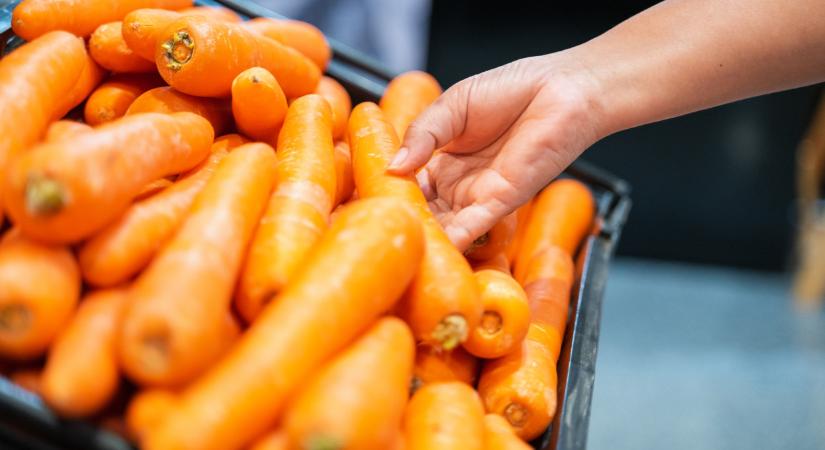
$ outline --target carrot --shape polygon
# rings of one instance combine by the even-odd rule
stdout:
[[[97,286],[112,286],[126,281],[145,267],[160,248],[173,234],[183,220],[198,193],[202,190],[222,160],[228,154],[229,140],[224,137],[216,140],[209,158],[189,175],[178,181],[162,193],[134,204],[117,220],[107,226],[83,244],[78,251],[78,259],[84,279],[91,284]]]
[[[484,428],[485,450],[531,450],[532,447],[520,439],[514,432],[508,421],[498,414],[487,414],[484,418]]]
[[[249,448],[251,450],[289,450],[287,434],[281,429],[276,429],[266,434],[262,437],[256,440]]]
[[[153,196],[161,192],[172,185],[174,184],[170,179],[166,178],[160,178],[145,185],[141,191],[135,196],[133,200],[137,202]]]
[[[331,127],[331,113],[327,103],[319,95],[308,95],[295,100],[290,106],[278,140],[278,163],[277,172],[278,186],[272,194],[263,217],[252,242],[236,293],[235,304],[242,317],[250,324],[260,312],[265,304],[290,281],[326,228],[336,193],[334,155]]]
[[[92,131],[92,127],[84,123],[70,120],[61,120],[52,123],[47,130],[44,141],[56,141],[78,135],[78,134]]]
[[[91,35],[89,41],[89,51],[93,59],[101,66],[113,72],[138,73],[152,73],[155,69],[154,64],[133,52],[126,43],[122,34],[122,21],[116,21],[100,25]]]
[[[339,141],[335,144],[334,151],[334,158],[336,177],[336,192],[334,205],[339,205],[347,201],[352,195],[354,188],[352,161],[352,157],[349,145],[344,141]]]
[[[72,110],[83,102],[89,95],[102,81],[106,73],[104,69],[99,66],[88,53],[85,59],[85,66],[76,82],[70,91],[64,96],[62,100],[56,108],[52,116],[54,120],[62,118]]]
[[[530,309],[524,289],[509,274],[494,270],[482,270],[474,273],[479,286],[484,310],[480,324],[472,330],[468,339],[464,344],[464,348],[471,354],[487,359],[501,357],[517,348],[527,333],[527,329],[530,323]]]
[[[266,18],[255,18],[243,23],[247,28],[279,42],[284,45],[295,49],[311,60],[320,70],[324,71],[331,57],[331,50],[327,41],[323,34],[317,27],[305,22],[293,20]]]
[[[335,139],[343,139],[346,132],[347,124],[352,107],[351,99],[345,88],[335,80],[327,76],[323,76],[318,85],[315,92],[325,98],[329,103],[332,110],[333,124],[333,135]]]
[[[409,394],[409,386],[415,351],[415,344],[410,330],[404,322],[394,317],[388,317],[380,320],[365,334],[321,369],[291,402],[283,423],[291,442],[304,449],[347,448],[363,450],[386,450],[396,437]]]
[[[266,69],[259,67],[253,67],[242,72],[233,80],[231,88],[232,98],[232,111],[237,127],[240,132],[257,140],[271,142],[275,142],[277,134],[286,115],[288,106],[286,98],[280,86],[273,75]]]
[[[162,82],[159,77],[140,74],[124,74],[113,76],[94,90],[87,100],[84,109],[85,120],[89,125],[96,126],[124,116],[128,108],[137,97],[149,89],[159,86]]]
[[[70,251],[66,248],[48,246],[31,241],[21,235],[17,228],[7,232],[0,243],[0,356],[15,359],[30,359],[42,355],[55,337],[69,321],[78,301],[80,286],[79,270]]]
[[[517,280],[523,281],[524,272],[533,257],[545,247],[556,244],[573,256],[586,235],[593,225],[595,210],[594,199],[588,187],[579,181],[568,179],[560,179],[552,183],[539,194],[534,201],[530,216],[515,264],[514,271]]]
[[[241,447],[273,426],[283,410],[285,401],[321,365],[372,324],[379,315],[391,308],[415,273],[423,254],[423,234],[413,212],[404,205],[389,199],[368,199],[349,205],[330,227],[302,269],[277,299],[269,304],[228,355],[183,392],[180,402],[162,425],[153,431],[144,448],[151,450],[176,448],[228,450]]]
[[[125,303],[126,293],[124,289],[93,292],[85,297],[71,320],[66,327],[57,337],[49,352],[42,378],[43,400],[62,417],[85,417],[97,412],[110,401],[118,388],[120,375],[115,353],[115,344],[116,330],[120,323],[122,309]]]
[[[31,40],[48,32],[56,30],[64,30],[76,35],[84,37],[89,35],[100,25],[109,22],[120,20],[131,11],[140,8],[153,8],[176,9],[192,6],[192,0],[108,0],[104,1],[90,0],[23,0],[14,9],[12,15],[12,28],[17,35],[26,40]]]
[[[437,350],[425,344],[421,344],[417,347],[412,388],[413,392],[428,383],[436,382],[459,381],[471,386],[475,385],[479,367],[479,362],[476,357],[466,352],[463,348],[459,347],[449,351]]]
[[[124,118],[105,124],[91,132],[80,134],[69,139],[41,144],[15,160],[7,172],[4,188],[5,203],[11,216],[24,233],[45,242],[56,243],[74,242],[92,234],[114,219],[127,208],[131,200],[146,184],[159,178],[191,168],[207,156],[213,136],[212,128],[205,119],[190,113],[170,114],[145,114]],[[128,152],[122,145],[129,142]]]
[[[42,368],[24,368],[13,371],[8,378],[14,383],[26,390],[41,397],[42,397],[41,391],[42,381]]]
[[[402,74],[394,78],[388,85],[379,103],[387,118],[395,129],[399,137],[403,140],[406,130],[419,114],[441,95],[442,90],[438,82],[430,74],[419,71],[410,71]]]
[[[320,79],[320,70],[308,59],[297,51],[249,30],[238,24],[214,21],[198,16],[183,16],[172,23],[162,32],[155,56],[155,61],[160,74],[172,87],[187,94],[211,97],[225,97],[230,95],[232,80],[245,69],[258,66],[267,69],[274,75],[287,97],[296,98],[314,91]]]
[[[128,405],[125,414],[127,429],[132,438],[139,443],[143,440],[148,431],[160,424],[165,416],[171,409],[177,399],[176,394],[169,390],[157,389],[146,389],[139,392],[133,396]]]
[[[514,213],[504,217],[504,218],[471,244],[471,245],[464,253],[467,258],[478,261],[488,260],[505,251],[512,240],[516,230],[517,222],[517,218]]]
[[[500,271],[509,275],[511,274],[510,269],[510,264],[504,251],[487,260],[481,261],[472,261],[472,266],[474,271],[486,270],[487,269]]]
[[[568,310],[575,273],[574,263],[564,249],[554,246],[546,248],[534,257],[529,266],[523,281],[525,290],[531,310],[532,322],[544,328],[549,332],[554,332],[558,334],[558,346],[550,349],[555,359],[559,358],[561,338],[564,334],[568,315]]]
[[[484,410],[476,392],[468,385],[457,382],[430,383],[417,391],[410,401],[404,416],[403,425],[407,450],[484,450],[483,429]]]
[[[165,86],[151,89],[143,93],[134,100],[127,110],[126,115],[151,112],[161,113],[190,112],[200,115],[209,121],[216,134],[221,134],[230,128],[232,121],[231,109],[228,101],[216,99],[191,96],[177,91],[171,87]]]
[[[520,249],[524,234],[528,224],[533,203],[532,199],[516,210],[516,229],[513,237],[506,249],[506,255],[510,266],[513,265]]]
[[[178,13],[185,15],[197,15],[209,18],[213,20],[222,21],[233,23],[238,23],[244,20],[236,13],[230,9],[224,7],[202,6],[198,6],[196,7],[190,7],[179,10]]]
[[[424,225],[427,247],[424,261],[408,293],[399,305],[397,313],[409,323],[417,339],[426,343],[449,350],[466,340],[469,331],[477,326],[481,317],[482,309],[475,280],[469,264],[449,240],[441,227],[431,213],[424,197],[412,176],[394,176],[386,173],[385,168],[399,148],[399,141],[393,129],[379,108],[374,103],[363,103],[354,109],[350,118],[348,132],[352,148],[355,185],[361,198],[381,196],[388,196],[412,205]]]

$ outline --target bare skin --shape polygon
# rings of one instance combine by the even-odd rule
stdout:
[[[451,87],[408,128],[403,146],[388,170],[395,173],[409,173],[423,166],[417,177],[431,207],[453,242],[462,250],[502,218],[528,200],[596,141],[619,131],[749,97],[825,81],[825,2],[821,0],[667,0],[633,17],[591,41],[557,53],[520,60],[464,80]]]

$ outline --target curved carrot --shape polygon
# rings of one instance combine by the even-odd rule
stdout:
[[[314,91],[320,79],[320,70],[308,59],[297,51],[249,30],[238,24],[214,21],[198,16],[184,16],[173,22],[162,32],[155,56],[155,61],[160,74],[172,87],[187,94],[211,97],[225,97],[230,95],[232,80],[245,69],[258,66],[269,70],[276,78],[287,97],[296,98]]]
[[[197,15],[209,18],[213,20],[222,21],[233,23],[238,23],[244,20],[236,13],[229,8],[212,6],[198,6],[196,7],[189,7],[178,10],[177,12],[183,15]]]
[[[232,115],[229,102],[224,100],[191,96],[177,91],[171,87],[165,86],[151,89],[143,93],[133,101],[127,110],[126,115],[151,112],[161,113],[190,112],[200,115],[209,121],[216,134],[224,133],[232,124]]]
[[[181,401],[163,424],[152,432],[144,448],[150,450],[177,448],[218,449],[223,450],[241,447],[273,426],[283,410],[285,401],[320,366],[366,329],[397,300],[414,274],[423,254],[423,234],[413,212],[406,206],[390,199],[368,199],[349,205],[329,228],[304,266],[280,296],[269,304],[228,355],[183,392]]]
[[[262,437],[256,440],[249,448],[251,450],[289,450],[287,434],[281,429],[277,429],[266,434]]]
[[[9,380],[26,390],[41,397],[42,397],[41,383],[42,381],[42,368],[24,368],[15,370],[9,375]]]
[[[315,92],[325,98],[329,103],[332,111],[333,125],[333,135],[335,139],[343,139],[346,132],[347,124],[352,107],[351,99],[345,88],[335,80],[327,76],[323,76],[318,85]]]
[[[532,199],[516,210],[516,229],[513,237],[506,249],[506,255],[510,266],[513,265],[520,249],[523,238],[528,224],[533,203]]]
[[[202,190],[222,160],[228,153],[226,139],[218,138],[213,146],[211,156],[193,172],[160,194],[134,204],[116,221],[107,226],[83,244],[78,253],[78,259],[84,279],[95,286],[112,286],[126,281],[145,267],[160,248],[173,234],[183,220],[198,193]]]
[[[484,428],[485,450],[530,450],[533,448],[523,441],[517,436],[507,420],[497,414],[487,414],[484,418]]]
[[[83,123],[70,120],[61,120],[52,123],[47,130],[43,141],[56,141],[78,135],[78,134],[92,131],[92,127]]]
[[[468,352],[479,357],[490,359],[500,357],[512,351],[519,346],[527,333],[527,329],[530,323],[530,309],[524,289],[509,274],[494,270],[482,270],[474,273],[479,286],[484,310],[480,324],[470,332],[470,336],[463,345]]]
[[[477,394],[469,385],[457,382],[430,383],[417,391],[410,401],[404,416],[403,425],[407,450],[484,450],[483,429],[484,410]]]
[[[269,142],[275,142],[277,135],[286,115],[288,107],[287,101],[283,91],[273,75],[266,69],[259,67],[253,67],[242,72],[233,80],[231,88],[232,98],[232,111],[238,130],[242,133],[257,140]]]
[[[91,35],[89,41],[89,51],[93,59],[101,66],[113,72],[140,73],[150,73],[156,70],[154,64],[133,52],[126,43],[122,34],[122,22],[116,21],[100,25]]]
[[[488,231],[474,241],[468,249],[464,253],[467,258],[477,261],[483,261],[488,260],[505,251],[510,244],[515,234],[517,223],[517,218],[515,214],[510,214],[502,219]]]
[[[331,128],[331,113],[326,101],[318,95],[308,95],[295,100],[290,106],[278,139],[278,149],[277,186],[271,197],[251,244],[235,297],[235,305],[243,318],[250,324],[273,296],[278,294],[292,278],[326,228],[335,196],[335,169]]]
[[[125,414],[125,420],[130,437],[139,443],[144,439],[148,431],[158,426],[173,407],[177,399],[176,394],[169,390],[157,389],[146,389],[139,392],[133,396],[128,405]]]
[[[52,116],[54,120],[62,118],[72,110],[83,102],[89,95],[101,82],[106,74],[105,70],[99,66],[89,54],[86,55],[84,68],[71,90],[64,96],[62,100],[56,108]]]
[[[10,215],[23,232],[44,242],[61,243],[77,241],[90,235],[114,219],[127,208],[131,200],[149,182],[193,167],[207,156],[213,136],[212,128],[206,120],[191,113],[177,113],[172,115],[158,114],[146,114],[127,117],[105,124],[91,132],[80,134],[69,139],[41,144],[15,160],[7,172],[4,188],[5,201]],[[124,150],[123,142],[129,142],[128,152]]]
[[[394,317],[388,317],[380,320],[361,337],[322,368],[318,372],[291,402],[283,424],[291,442],[302,448],[311,449],[329,448],[331,444],[339,448],[348,448],[364,450],[386,450],[396,437],[409,394],[409,384],[414,360],[415,344],[410,330],[404,322]]]
[[[334,158],[336,177],[336,192],[334,205],[339,205],[347,201],[352,195],[354,189],[354,185],[352,163],[352,157],[349,145],[344,141],[339,141],[335,144],[334,151]]]
[[[116,119],[125,115],[128,108],[137,97],[146,91],[160,85],[162,81],[159,77],[151,75],[130,74],[115,75],[95,89],[87,99],[84,109],[84,119],[89,125],[96,126]]]
[[[55,337],[69,321],[78,301],[80,290],[80,277],[76,262],[70,251],[63,247],[48,246],[31,241],[21,235],[17,228],[7,232],[0,243],[0,356],[15,359],[30,359],[42,355]]]
[[[478,325],[482,312],[475,280],[471,268],[463,256],[452,244],[430,211],[426,201],[413,176],[395,176],[387,174],[385,169],[399,148],[399,142],[393,128],[385,118],[381,110],[373,103],[363,103],[355,108],[350,118],[348,132],[352,148],[354,177],[356,187],[361,198],[383,196],[391,197],[412,205],[423,223],[426,236],[427,248],[424,261],[408,293],[399,305],[398,314],[409,323],[417,339],[426,343],[449,350],[463,342],[470,331]]]
[[[109,22],[120,20],[131,11],[140,8],[153,8],[176,9],[192,6],[192,0],[108,0],[104,1],[90,0],[23,0],[14,9],[12,15],[12,28],[16,34],[26,40],[31,40],[48,32],[56,30],[64,30],[76,35],[84,37],[89,35],[100,25]]]
[[[331,50],[325,36],[317,27],[305,22],[294,20],[266,18],[255,18],[243,23],[247,28],[279,42],[298,51],[308,58],[321,70],[325,70],[328,63],[331,58]]]
[[[402,74],[393,79],[388,85],[386,90],[380,101],[380,106],[389,121],[395,129],[400,139],[403,140],[406,130],[419,114],[438,98],[442,92],[441,86],[430,74],[419,71],[410,71]]]
[[[116,330],[120,323],[122,309],[125,304],[126,291],[122,289],[93,292],[84,298],[73,318],[59,335],[50,349],[43,374],[42,383],[43,400],[62,417],[85,417],[98,411],[110,401],[118,388],[120,375],[115,352],[115,342]]]
[[[422,344],[417,347],[412,387],[413,392],[428,383],[436,382],[459,381],[474,387],[478,373],[479,360],[474,356],[466,352],[463,348],[459,347],[449,351],[437,350],[429,346]]]
[[[274,151],[267,144],[258,143],[241,146],[226,156],[194,201],[187,216],[176,232],[134,284],[120,340],[121,363],[126,374],[143,385],[174,386],[191,381],[221,355],[214,349],[225,348],[226,333],[219,332],[224,327],[233,289],[246,247],[258,222],[276,178],[272,168],[275,163]]]
[[[510,269],[510,264],[504,251],[487,260],[481,261],[473,261],[472,266],[474,271],[486,270],[487,269],[500,271],[509,275],[511,274]]]

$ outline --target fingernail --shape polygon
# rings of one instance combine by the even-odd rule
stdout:
[[[401,147],[389,165],[387,169],[396,169],[400,167],[404,162],[407,158],[409,151],[406,147]]]

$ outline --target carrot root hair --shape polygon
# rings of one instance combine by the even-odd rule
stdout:
[[[184,30],[176,31],[173,36],[161,45],[167,64],[167,68],[176,71],[181,69],[191,58],[194,52],[194,43],[188,31]]]
[[[461,314],[450,314],[442,319],[432,332],[432,337],[439,343],[444,350],[452,350],[466,340],[469,331],[466,319]]]
[[[68,201],[66,190],[62,183],[58,181],[43,175],[31,175],[27,181],[25,188],[25,202],[28,212],[34,215],[41,216],[49,216],[57,213],[61,211]]]

